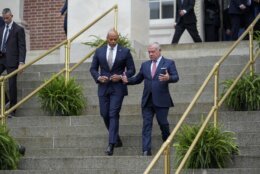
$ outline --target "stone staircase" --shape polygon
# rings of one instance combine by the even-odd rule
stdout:
[[[145,157],[141,156],[141,137],[142,121],[140,104],[143,85],[129,86],[129,96],[125,97],[120,117],[120,135],[123,142],[123,147],[114,149],[114,155],[109,157],[104,155],[104,151],[107,144],[107,132],[99,113],[98,99],[96,93],[96,85],[90,75],[89,72],[90,63],[85,63],[76,70],[73,75],[84,88],[85,96],[88,102],[88,107],[82,116],[58,117],[49,116],[41,110],[37,97],[34,97],[17,110],[17,117],[8,120],[8,126],[12,135],[16,138],[18,142],[26,146],[27,150],[19,165],[19,169],[14,171],[1,171],[0,174],[142,174],[153,157]],[[176,46],[166,45],[162,47],[164,57],[174,58],[180,77],[180,81],[170,86],[173,99],[175,103],[175,107],[170,109],[169,116],[170,126],[172,130],[182,114],[211,69],[220,56],[231,46],[231,42],[224,42],[222,43],[209,43],[177,45]],[[193,170],[187,170],[187,173],[203,174],[207,173],[212,174],[260,174],[260,111],[234,112],[222,107],[219,116],[219,120],[225,130],[234,131],[236,134],[237,140],[240,150],[240,154],[234,157],[234,162],[225,169]],[[63,65],[35,65],[24,72],[19,78],[19,97],[26,95]],[[233,77],[239,73],[246,61],[248,56],[247,45],[243,42],[232,54],[230,59],[224,63],[221,74],[221,80]],[[213,79],[185,122],[188,123],[200,122],[202,115],[207,113],[212,103]],[[155,154],[162,144],[159,128],[155,120],[153,130],[152,148],[152,153]],[[163,160],[160,160],[151,173],[155,174],[163,173]],[[138,72],[141,63],[146,59],[140,59],[135,61]],[[256,72],[260,72],[259,60],[256,63]],[[173,167],[173,154],[170,160]]]

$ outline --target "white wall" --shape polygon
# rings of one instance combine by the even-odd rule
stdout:
[[[148,44],[149,22],[149,6],[147,0],[86,0],[69,0],[68,19],[68,36],[69,38],[78,32],[84,27],[93,21],[103,13],[114,5],[118,3],[118,31],[124,36],[129,36],[130,40],[134,40],[144,44]],[[81,37],[76,42],[84,42],[88,40],[91,40],[90,35],[97,35],[105,39],[107,33],[109,29],[113,28],[114,24],[114,13],[112,12],[107,16],[101,20]]]

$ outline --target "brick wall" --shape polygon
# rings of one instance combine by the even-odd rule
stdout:
[[[60,14],[60,10],[64,4],[64,0],[25,0],[24,3],[24,19],[27,23],[26,30],[27,28],[30,32],[30,46],[31,50],[43,50],[48,49],[65,39],[66,39],[65,34],[63,28],[63,24],[64,18]]]

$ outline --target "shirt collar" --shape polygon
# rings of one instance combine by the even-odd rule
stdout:
[[[113,47],[113,50],[117,50],[118,43],[117,45],[116,43],[115,47]],[[110,49],[112,48],[108,43],[107,48]]]
[[[12,20],[10,24],[8,24],[8,29],[10,30],[12,28],[13,22]],[[7,26],[7,24],[4,25]]]

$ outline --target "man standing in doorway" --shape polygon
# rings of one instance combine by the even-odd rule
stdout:
[[[185,30],[186,28],[189,33],[194,41],[195,42],[202,42],[202,41],[198,33],[197,26],[196,27],[197,21],[194,10],[195,0],[177,0],[176,19],[174,26],[175,28],[175,32],[172,40],[172,44],[174,44],[178,43],[181,36]]]

